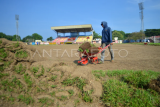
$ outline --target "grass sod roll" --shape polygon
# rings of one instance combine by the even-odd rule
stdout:
[[[86,50],[87,53],[91,53],[95,54],[99,52],[98,46],[97,48],[95,45],[88,42],[83,43],[79,48],[78,51],[80,52],[84,52]]]

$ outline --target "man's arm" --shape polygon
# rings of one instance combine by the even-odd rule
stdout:
[[[109,31],[110,37],[110,44],[113,45],[112,40],[112,31],[110,27],[110,33]]]

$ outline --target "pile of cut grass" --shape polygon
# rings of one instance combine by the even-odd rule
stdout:
[[[160,74],[159,72],[149,71],[142,71],[124,70],[105,71],[99,70],[95,70],[97,71],[92,71],[93,75],[97,78],[106,78],[107,75],[110,79],[106,81],[102,82],[103,87],[103,91],[101,99],[103,101],[104,105],[109,106],[117,107],[119,106],[126,107],[124,106],[135,107],[153,107],[160,106],[160,95],[155,91],[151,89],[147,88],[148,85],[150,81],[157,78]]]

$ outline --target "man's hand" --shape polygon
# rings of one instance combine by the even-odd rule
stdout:
[[[110,45],[113,45],[113,43],[110,43]]]

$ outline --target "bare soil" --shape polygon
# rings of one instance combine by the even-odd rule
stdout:
[[[111,63],[110,61],[111,59],[110,54],[108,49],[106,49],[105,56],[106,56],[105,59],[104,64],[92,64],[90,63],[86,66],[89,67],[93,70],[116,70],[120,69],[133,70],[147,70],[160,71],[160,47],[158,46],[137,45],[131,44],[114,44],[112,47],[112,48],[114,52],[114,62]],[[43,53],[41,54],[36,53],[37,56],[42,56],[38,58],[41,58],[44,56],[46,58],[47,58],[46,63],[50,63],[50,61],[55,62],[63,62],[77,64],[79,59],[78,52],[77,52],[79,45],[77,44],[68,44],[66,45],[50,45],[36,46],[32,46],[39,50],[38,52],[39,52]],[[99,59],[101,58],[100,54],[98,54]],[[100,44],[96,44],[96,46],[100,46]]]

